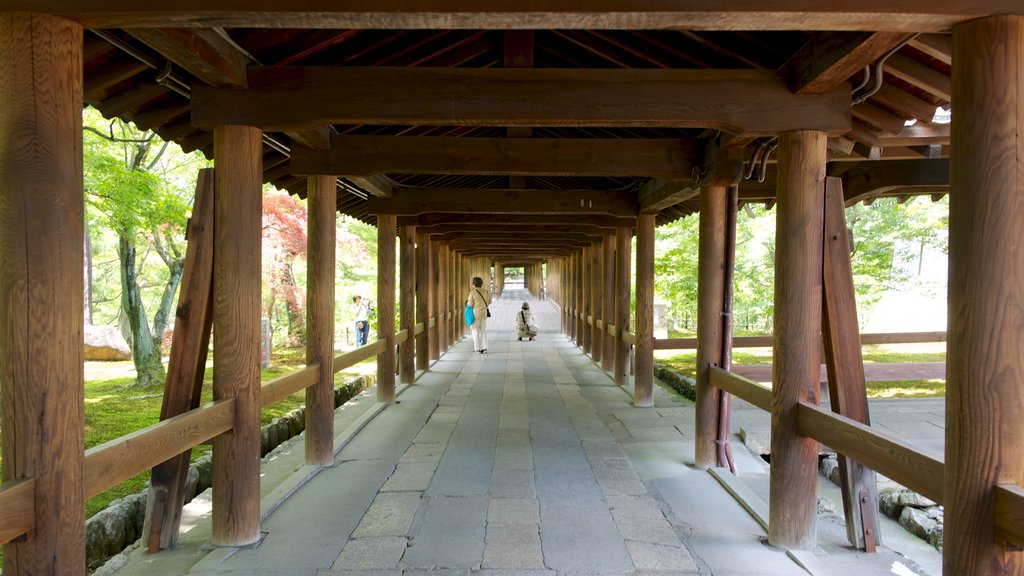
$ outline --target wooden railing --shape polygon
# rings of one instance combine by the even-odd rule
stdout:
[[[887,333],[867,333],[861,334],[861,341],[862,345],[882,344],[946,342],[946,332]],[[695,349],[697,344],[697,338],[673,338],[669,339],[655,339],[654,350],[684,350]],[[773,347],[773,336],[741,336],[733,338],[733,348]]]
[[[235,398],[209,403],[175,417],[154,424],[86,450],[84,458],[84,498],[91,498],[169,459],[232,429],[235,416]],[[34,529],[35,479],[28,478],[4,482],[0,486],[0,543],[7,543]],[[267,406],[318,383],[318,362],[261,384],[260,399],[261,408]],[[386,351],[385,340],[377,341],[335,357],[333,369],[336,373]],[[402,330],[395,335],[395,345],[404,344],[409,338],[408,330]],[[424,322],[414,325],[414,336],[425,332]],[[430,318],[430,326],[436,325],[436,318]]]
[[[799,433],[820,442],[839,453],[852,458],[940,504],[944,498],[944,463],[941,457],[910,446],[895,437],[811,404],[801,403],[796,407]],[[995,506],[996,528],[1001,538],[1017,546],[1024,545],[1024,489],[1011,485],[995,486]],[[770,411],[772,402],[770,389],[744,377],[736,375],[713,366],[710,370],[710,381],[712,385],[730,393],[766,411]]]

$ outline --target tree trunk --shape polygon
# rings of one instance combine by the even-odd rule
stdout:
[[[149,328],[136,272],[136,249],[131,238],[120,232],[118,251],[121,269],[122,306],[128,321],[131,333],[129,341],[137,374],[135,386],[142,387],[149,387],[163,384],[165,375],[160,354],[159,346],[155,346]]]
[[[159,307],[154,318],[154,323],[151,336],[153,343],[159,354],[163,354],[162,345],[165,332],[168,326],[169,320],[175,309],[175,296],[183,274],[184,262],[180,260],[173,260],[169,266],[170,276],[164,288]]]
[[[284,346],[292,348],[305,346],[305,311],[299,299],[300,295],[293,273],[292,264],[295,254],[288,254],[288,260],[284,267],[282,282],[288,295],[285,300],[285,305],[288,324],[288,332]]]
[[[93,324],[92,305],[92,286],[93,272],[91,242],[88,232],[88,221],[84,222],[85,230],[85,234],[83,234],[84,248],[84,279],[85,283],[84,300],[84,312],[85,324],[89,325]]]

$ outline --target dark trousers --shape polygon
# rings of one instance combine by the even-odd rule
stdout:
[[[360,347],[366,344],[369,336],[369,322],[367,321],[355,322],[356,334],[356,346]]]

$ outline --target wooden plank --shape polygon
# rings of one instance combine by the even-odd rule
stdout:
[[[909,42],[909,45],[917,49],[925,54],[942,62],[947,65],[952,65],[952,37],[947,34],[921,34]]]
[[[843,174],[843,186],[847,206],[897,188],[903,188],[909,186],[923,186],[928,187],[949,185],[950,160],[945,158],[935,159],[897,160],[870,162],[861,162]]]
[[[700,189],[700,210],[698,248],[698,326],[696,364],[697,368],[695,422],[695,465],[700,468],[709,468],[717,465],[717,437],[719,414],[720,391],[711,385],[709,371],[712,367],[720,366],[723,345],[721,316],[724,309],[724,271],[726,252],[726,202],[728,189],[724,186],[707,186]]]
[[[829,397],[833,412],[843,415],[866,425],[870,425],[870,420],[860,339],[857,331],[858,323],[850,254],[851,250],[846,222],[842,183],[839,178],[828,177],[826,183],[823,271],[823,301],[822,334],[828,377]],[[878,518],[878,495],[875,473],[855,460],[841,454],[839,460],[841,487],[848,539],[853,546],[872,552],[880,542]]]
[[[953,59],[957,64],[952,95],[957,104],[957,121],[952,126],[951,144],[957,152],[950,168],[949,304],[948,337],[946,411],[946,456],[944,572],[951,574],[981,574],[998,570],[1015,575],[1024,573],[1024,553],[996,540],[993,495],[995,484],[1024,484],[1024,362],[1019,345],[1024,329],[1016,309],[1024,299],[1024,272],[1017,247],[1024,236],[1021,220],[1024,216],[1024,176],[1017,160],[1022,154],[1020,135],[1024,130],[1024,76],[1024,17],[1007,15],[966,23],[954,29]]]
[[[327,124],[514,126],[613,126],[709,128],[736,133],[772,135],[785,130],[812,128],[840,135],[849,129],[849,86],[844,86],[826,94],[813,96],[793,95],[777,72],[754,70],[639,70],[410,68],[386,68],[286,67],[250,67],[248,90],[194,89],[192,123],[198,127],[226,124],[256,125],[268,130],[309,127]]]
[[[431,320],[436,314],[436,303],[434,296],[436,289],[436,283],[433,279],[432,256],[435,247],[429,240],[429,235],[424,231],[416,230],[416,274],[415,300],[416,304],[416,321],[427,326],[431,326]],[[431,356],[431,349],[437,347],[436,334],[433,330],[427,330],[426,334],[416,340],[415,359],[416,369],[425,371],[429,368]]]
[[[334,175],[310,176],[307,191],[308,204],[307,263],[307,321],[306,364],[318,367],[316,381],[306,389],[305,446],[306,463],[319,466],[331,466],[334,461],[334,373],[333,364],[335,317],[335,270],[337,183]]]
[[[848,33],[833,32],[816,34],[781,68],[790,80],[790,85],[795,94],[823,94],[848,81],[859,73],[908,38],[909,34],[901,32]]]
[[[604,334],[601,329],[604,309],[604,281],[603,258],[604,250],[601,240],[592,242],[591,255],[591,313],[594,319],[591,332],[591,358],[597,365],[601,365],[604,349]],[[535,289],[537,293],[536,298],[541,299],[542,273],[541,263],[533,264],[535,271]]]
[[[653,400],[654,361],[653,356],[654,287],[655,215],[641,214],[637,221],[635,325],[635,342],[634,405],[640,407],[653,407]]]
[[[892,136],[881,136],[875,141],[880,145],[886,147],[933,145],[949,146],[950,140],[950,126],[938,124],[928,125],[917,124],[904,127]]]
[[[379,402],[390,404],[395,401],[395,315],[396,229],[397,225],[395,216],[391,214],[383,214],[377,216],[378,255],[377,310],[378,314],[377,331],[377,339],[384,341],[384,349],[377,357],[377,398]]]
[[[388,214],[408,216],[416,216],[431,213],[538,214],[548,215],[565,214],[593,214],[623,217],[636,215],[638,210],[636,193],[627,191],[592,191],[588,190],[566,191],[538,190],[494,190],[406,188],[387,199],[369,198],[364,206],[369,214]]]
[[[32,531],[35,524],[35,480],[30,479],[12,480],[0,484],[0,509],[4,510],[4,514],[0,519],[0,543],[6,543]]]
[[[443,248],[440,242],[430,241],[430,275],[428,280],[432,288],[430,292],[431,306],[434,316],[437,320],[430,346],[429,356],[430,360],[438,360],[442,351],[447,349],[448,338],[447,323],[448,300],[447,285],[447,248]]]
[[[891,134],[897,134],[902,131],[905,125],[905,120],[904,118],[881,108],[869,102],[854,105],[851,109],[853,117],[875,126],[884,131]],[[877,140],[877,137],[872,137],[873,140]]]
[[[538,6],[503,0],[480,7],[453,0],[434,0],[419,2],[413,7],[360,0],[346,2],[342,7],[323,0],[303,4],[304,10],[286,10],[271,0],[250,0],[242,4],[227,0],[181,0],[170,13],[165,6],[134,3],[123,0],[96,0],[85,5],[75,0],[54,0],[47,3],[46,11],[78,20],[85,26],[98,28],[175,26],[182,27],[268,27],[342,29],[594,29],[627,30],[671,29],[702,30],[875,30],[948,32],[956,23],[989,15],[1014,13],[1019,7],[1015,0],[979,0],[963,3],[938,3],[928,0],[906,0],[897,4],[883,0],[841,0],[819,5],[793,0],[773,3],[768,11],[760,0],[734,0],[727,3],[705,3],[667,4],[655,1],[604,0],[587,4],[585,8],[570,0],[554,0]],[[18,11],[40,10],[38,3],[31,0],[12,0],[8,9]]]
[[[625,337],[630,325],[631,309],[631,263],[630,263],[632,236],[630,228],[620,226],[616,231],[615,297],[615,305],[614,324],[615,330],[614,381],[616,385],[621,386],[627,382],[628,363],[630,346]]]
[[[656,179],[652,179],[642,184],[639,191],[639,212],[646,214],[656,214],[667,208],[692,199],[699,195],[701,189],[693,183],[672,182]]]
[[[607,332],[606,325],[614,320],[615,316],[615,238],[614,234],[605,234],[602,244],[602,276],[600,280],[603,284],[602,291],[602,326],[603,334],[602,338],[603,346],[601,366],[603,371],[608,372],[614,370],[615,348],[614,333]],[[556,292],[555,297],[561,303],[561,294]],[[548,272],[550,278],[551,268],[549,264]],[[559,268],[556,273],[561,273]]]
[[[232,546],[252,544],[260,539],[259,481],[260,447],[259,371],[261,259],[260,255],[262,178],[261,161],[262,142],[260,129],[225,125],[215,129],[216,180],[214,248],[214,331],[216,335],[213,386],[215,399],[236,399],[233,433],[215,438],[212,468],[213,485],[221,486],[214,495],[212,541],[216,545]]]
[[[801,402],[796,407],[796,417],[800,433],[858,461],[891,479],[939,503],[944,503],[944,464],[941,457],[909,446],[893,436],[822,408]]]
[[[272,379],[261,385],[260,398],[260,407],[263,408],[280,401],[298,392],[309,389],[320,381],[320,374],[323,367],[317,362],[292,372]],[[333,369],[329,380],[333,382]]]
[[[891,75],[907,82],[935,96],[944,101],[949,102],[951,98],[951,78],[947,75],[918,61],[900,54],[895,54],[885,61],[884,70]]]
[[[524,176],[648,176],[671,180],[690,179],[692,167],[704,159],[695,140],[669,139],[577,139],[542,138],[494,138],[363,136],[334,135],[331,139],[331,149],[322,151],[295,149],[291,161],[291,173],[296,174],[334,174],[365,177],[381,173],[517,175]]]
[[[585,355],[590,355],[592,350],[592,339],[593,333],[587,319],[592,315],[592,295],[594,286],[593,281],[593,272],[592,259],[593,247],[591,243],[585,243],[580,253],[581,261],[581,274],[580,291],[581,299],[580,305],[582,333],[581,333],[582,349]]]
[[[381,354],[385,349],[385,342],[382,340],[377,340],[346,353],[339,355],[334,358],[334,371],[336,373],[351,367],[367,359]]]
[[[891,84],[883,83],[880,89],[871,98],[900,113],[904,114],[909,118],[915,118],[924,122],[931,122],[935,114],[936,106],[932,103],[924,100]]]
[[[996,534],[999,538],[1018,547],[1024,546],[1024,488],[1014,485],[997,485],[995,491],[995,500],[994,504],[995,512]]]
[[[348,178],[352,183],[372,196],[380,198],[391,198],[394,193],[394,183],[387,177],[383,175],[371,175],[373,176],[355,177]]]
[[[136,28],[128,31],[133,36],[208,85],[223,88],[244,88],[247,84],[246,68],[249,63],[245,55],[234,45],[211,28],[188,29],[184,28]]]
[[[801,401],[816,403],[819,391],[818,385],[822,284],[822,229],[826,151],[826,135],[819,131],[801,131],[781,134],[779,140],[775,300],[772,413],[770,500],[771,517],[769,541],[776,546],[804,549],[814,547],[815,529],[818,442],[799,435],[793,407]]]
[[[84,489],[86,498],[90,498],[178,454],[231,430],[236,416],[236,399],[230,398],[216,401],[91,448],[85,452],[85,462]]]
[[[165,420],[196,408],[200,405],[212,324],[213,240],[214,231],[213,218],[215,187],[213,169],[203,169],[198,174],[192,215],[188,223],[186,252],[177,307],[175,313],[174,331],[164,390],[160,419]],[[191,454],[187,451],[158,464],[152,471],[143,531],[150,553],[173,547],[177,541],[185,495],[184,491]]]
[[[729,372],[717,367],[711,367],[709,371],[709,379],[711,385],[735,396],[765,411],[771,411],[771,389],[763,386],[754,381],[734,373]]]
[[[399,226],[400,275],[399,290],[400,294],[399,319],[400,329],[404,331],[411,331],[415,323],[416,289],[415,226],[411,225]],[[400,344],[399,373],[400,381],[405,384],[412,384],[415,379],[415,347],[412,342]]]
[[[4,546],[4,574],[81,574],[84,565],[83,428],[83,233],[84,211],[82,173],[82,28],[74,22],[39,14],[3,12],[0,16],[0,149],[0,279],[0,420],[2,428],[2,482],[33,477],[35,484],[33,505],[34,525],[31,538]]]

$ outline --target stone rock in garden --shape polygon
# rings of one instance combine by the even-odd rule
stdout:
[[[128,344],[116,327],[97,325],[84,325],[84,358],[88,361],[122,361],[131,359],[131,351]]]
[[[910,532],[927,541],[941,550],[942,544],[942,525],[935,520],[929,517],[927,512],[910,506],[904,507],[899,519],[899,524]]]
[[[189,466],[187,473],[185,487],[185,502],[190,501],[199,492],[199,477],[200,477],[198,469],[194,466]]]
[[[834,502],[829,498],[820,495],[817,499],[817,512],[819,515],[830,516],[836,516],[836,507]]]
[[[269,426],[263,426],[260,430],[261,448],[261,452],[260,450],[261,457],[266,455],[270,451],[271,447],[270,442],[270,435]]]
[[[108,507],[89,518],[86,523],[86,562],[88,567],[93,568],[99,565],[109,557],[119,552],[124,546],[126,542],[125,532],[127,517],[127,511],[123,500],[118,499],[111,503]]]
[[[770,433],[768,429],[758,430],[749,430],[741,426],[739,430],[739,436],[751,453],[757,455],[770,454]]]
[[[199,473],[199,481],[197,489],[197,492],[200,493],[208,488],[212,485],[212,456],[208,454],[194,460],[192,465]]]
[[[885,491],[880,494],[879,501],[879,509],[887,516],[894,519],[899,519],[902,512],[903,506],[899,505],[898,502],[897,492],[893,491]]]
[[[839,466],[837,457],[834,455],[829,455],[821,460],[819,464],[819,470],[821,474],[837,485],[841,485],[841,481],[839,473]]]
[[[896,503],[902,506],[909,506],[917,508],[927,508],[937,506],[937,503],[915,492],[908,489],[904,489],[895,493],[896,499]]]

